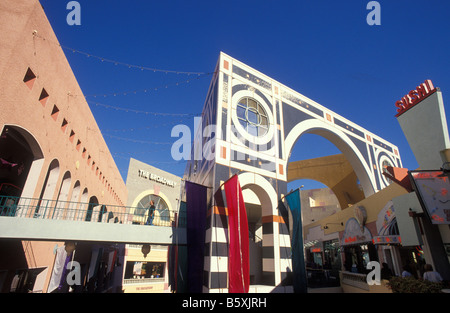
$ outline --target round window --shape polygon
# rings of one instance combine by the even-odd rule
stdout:
[[[267,114],[260,103],[258,103],[254,98],[244,97],[238,102],[237,107],[237,116],[239,121],[242,126],[250,135],[258,137],[264,136],[268,132],[269,126],[268,118]]]
[[[145,196],[137,203],[138,212],[142,214],[142,216],[146,215],[147,210],[151,209],[152,204],[152,200],[155,211],[155,218],[159,218],[153,222],[156,224],[164,224],[160,226],[166,226],[165,223],[170,223],[170,214],[168,206],[166,202],[159,196],[152,194]]]

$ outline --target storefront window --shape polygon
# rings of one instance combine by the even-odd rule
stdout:
[[[371,243],[366,244],[357,245],[351,246],[346,246],[344,249],[345,261],[344,266],[346,271],[357,273],[366,273],[369,271],[365,268],[370,261],[378,261],[378,257],[377,252],[375,246]]]
[[[324,247],[324,257],[325,259],[324,264],[324,268],[326,268],[336,270],[340,270],[341,268],[340,248],[339,244],[339,240],[335,239],[335,240],[324,241],[323,245]]]
[[[128,261],[126,265],[125,274],[124,279],[139,279],[148,278],[152,279],[153,278],[164,278],[165,264],[164,262],[140,262]]]

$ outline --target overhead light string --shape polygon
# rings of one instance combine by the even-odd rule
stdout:
[[[99,103],[100,102],[87,101],[87,102],[97,106],[101,106],[110,109],[114,109],[119,111],[132,112],[132,113],[149,115],[158,116],[163,116],[182,117],[191,117],[200,115],[201,114],[189,113],[170,113],[156,112],[152,112],[127,108],[120,107]]]
[[[160,142],[141,140],[121,137],[107,134],[103,134],[103,136],[118,140],[136,143],[143,144],[162,145],[171,145],[174,143],[172,142]]]
[[[186,80],[181,81],[170,84],[163,85],[158,87],[142,89],[130,91],[122,92],[114,92],[103,94],[92,94],[84,95],[85,98],[90,97],[96,98],[99,97],[118,96],[134,94],[141,93],[146,93],[159,90],[168,88],[172,86],[179,86],[183,84],[187,84],[192,82],[193,80],[197,80],[203,77],[206,77],[212,74],[213,74],[213,72],[211,73],[207,73],[199,75],[197,77]],[[76,94],[72,96],[76,97]]]
[[[131,69],[138,69],[142,71],[147,71],[167,73],[189,75],[209,75],[215,72],[204,72],[186,71],[170,70],[157,68],[131,64],[99,56],[83,51],[75,49],[47,39],[45,37],[38,35],[38,33],[35,29],[32,33],[34,38],[38,38],[44,41],[52,43],[66,50],[72,51],[74,53],[80,54],[90,58],[98,59],[102,62],[110,63],[115,65],[119,65],[127,67]]]

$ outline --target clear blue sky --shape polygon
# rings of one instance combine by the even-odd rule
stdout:
[[[381,0],[381,26],[369,26],[366,21],[368,0],[269,1],[265,0],[217,1],[172,1],[79,0],[81,7],[81,26],[69,26],[66,21],[68,0],[40,0],[61,44],[68,47],[108,59],[151,68],[188,72],[212,72],[222,51],[301,93],[399,147],[404,167],[414,170],[418,166],[395,117],[395,102],[426,79],[430,79],[443,91],[444,103],[449,103],[450,87],[450,0]],[[65,49],[69,61],[120,171],[125,180],[130,156],[182,177],[186,163],[173,161],[170,154],[171,143],[177,139],[169,137],[172,127],[180,122],[193,127],[193,117],[151,115],[142,112],[185,114],[197,114],[201,112],[211,77],[147,71],[107,62]],[[314,134],[301,137],[290,160],[297,160],[340,153],[332,144]],[[126,111],[109,108],[104,105],[139,111]],[[305,188],[315,188],[317,184],[306,182]]]

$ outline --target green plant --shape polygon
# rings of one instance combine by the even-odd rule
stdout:
[[[388,285],[390,289],[391,289],[393,293],[440,293],[443,286],[441,283],[430,282],[428,281],[420,280],[410,277],[402,278],[404,277],[392,277],[389,281]]]

